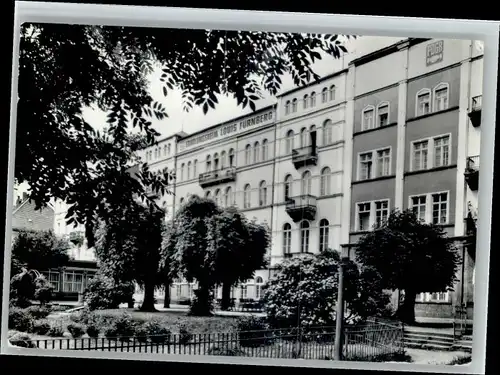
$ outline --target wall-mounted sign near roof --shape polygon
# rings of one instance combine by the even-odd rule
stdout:
[[[441,40],[428,44],[426,50],[426,65],[429,66],[440,62],[443,61],[444,40]]]
[[[178,145],[179,149],[179,152],[211,142],[239,134],[253,129],[262,126],[271,124],[274,120],[274,108],[268,109],[260,111],[249,116],[243,117],[221,125],[219,125],[201,133],[194,134],[180,141]]]

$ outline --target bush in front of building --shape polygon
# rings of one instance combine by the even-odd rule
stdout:
[[[22,332],[32,332],[34,325],[35,320],[31,314],[26,309],[22,309],[18,307],[11,307],[9,310],[8,325],[9,329],[13,329]]]
[[[238,318],[237,325],[237,329],[239,342],[242,347],[257,347],[267,345],[271,343],[273,338],[272,331],[269,330],[269,326],[265,320],[265,318],[253,316]]]
[[[25,311],[29,314],[35,319],[44,319],[51,313],[51,309],[47,307],[43,306],[39,306],[33,305],[26,308]]]
[[[67,326],[68,333],[69,332],[73,338],[78,338],[84,335],[85,331],[84,325],[76,323],[72,323]]]
[[[17,332],[9,338],[9,342],[13,345],[18,347],[27,348],[34,348],[38,347],[36,345],[28,334],[21,332]]]
[[[84,300],[87,306],[90,310],[117,309],[121,303],[127,303],[132,300],[135,286],[131,283],[117,283],[111,278],[98,272],[89,282],[84,296]]]
[[[50,324],[46,321],[38,321],[34,323],[33,332],[39,335],[46,335],[50,329],[51,328]]]
[[[99,337],[100,330],[99,326],[95,323],[90,323],[90,324],[86,326],[86,332],[88,336],[92,338],[96,338]]]
[[[48,303],[52,300],[53,288],[50,282],[43,276],[38,276],[34,281],[35,287],[34,298],[39,301],[42,306]]]
[[[171,334],[170,330],[166,328],[161,320],[157,319],[152,319],[142,324],[142,327],[147,336],[150,338],[151,342],[159,344],[169,342]]]
[[[47,333],[48,336],[53,337],[63,337],[64,335],[64,330],[62,326],[62,325],[57,324],[53,324],[50,328]]]
[[[120,314],[122,315],[117,316],[105,330],[105,336],[109,339],[119,339],[122,341],[127,341],[134,336],[137,324],[132,318],[131,314],[125,313]]]
[[[187,344],[192,340],[193,336],[193,335],[188,329],[186,324],[182,323],[179,326],[179,341],[182,345],[186,345]]]

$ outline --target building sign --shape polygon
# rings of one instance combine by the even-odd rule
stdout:
[[[440,62],[444,60],[443,59],[444,41],[442,40],[427,45],[426,52],[426,65],[429,66]]]
[[[258,114],[251,117],[245,118],[239,121],[222,125],[219,126],[209,131],[195,135],[184,140],[179,143],[179,152],[209,142],[215,141],[247,131],[260,126],[270,124],[274,118],[274,110],[270,110]]]

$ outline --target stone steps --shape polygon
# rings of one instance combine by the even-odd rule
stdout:
[[[461,337],[460,341],[455,341],[452,333],[431,331],[425,331],[416,327],[409,327],[405,329],[404,343],[405,347],[428,350],[445,351],[459,350],[471,352],[472,348],[472,338],[468,336]]]

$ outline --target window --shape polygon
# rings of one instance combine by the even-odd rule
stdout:
[[[234,167],[234,149],[231,148],[229,151],[229,167]]]
[[[191,177],[191,166],[192,164],[190,160],[187,165],[187,179],[190,179]]]
[[[432,195],[432,224],[446,224],[448,221],[448,193],[440,193]]]
[[[358,207],[358,225],[357,230],[360,231],[366,231],[370,229],[370,214],[371,210],[370,207],[370,203],[359,203],[357,209]]]
[[[180,181],[183,181],[184,179],[184,174],[185,164],[183,163],[181,164],[180,175]]]
[[[431,94],[429,89],[423,89],[417,93],[417,101],[416,116],[422,116],[427,114],[430,113],[431,108],[430,107],[431,102],[430,99]]]
[[[311,107],[317,106],[316,105],[316,93],[314,92],[312,92],[310,97]]]
[[[258,276],[255,279],[256,294],[255,295],[256,299],[260,299],[262,295],[262,286],[264,283],[262,277]]]
[[[389,124],[389,103],[385,102],[384,103],[380,103],[377,108],[377,126],[381,127],[386,126]]]
[[[323,125],[323,138],[322,142],[323,146],[325,146],[333,143],[333,124],[330,120],[326,120]]]
[[[374,127],[374,110],[373,106],[369,106],[363,110],[362,117],[362,130],[366,130],[373,129]]]
[[[292,111],[293,113],[297,112],[297,100],[295,97],[292,101]]]
[[[179,299],[182,295],[182,285],[178,284],[176,286],[176,295]]]
[[[251,188],[249,184],[246,184],[244,188],[244,208],[250,208],[251,206]]]
[[[59,292],[60,274],[59,272],[47,271],[49,272],[43,272],[43,274],[46,279],[50,284],[52,287],[54,292]]]
[[[359,172],[359,180],[364,180],[373,178],[372,177],[372,152],[367,152],[369,153],[364,153],[359,155],[359,163],[360,167]]]
[[[319,251],[322,252],[328,250],[328,246],[329,228],[329,223],[327,219],[322,219],[319,224],[320,225],[319,232]]]
[[[304,94],[303,101],[303,109],[307,109],[308,107],[309,102],[309,98],[307,94],[305,96]]]
[[[308,221],[302,221],[300,226],[301,232],[301,252],[306,254],[309,250],[309,235],[310,225]]]
[[[413,144],[413,157],[412,155],[413,166],[412,170],[415,171],[427,169],[428,151],[428,140],[423,141],[415,142]]]
[[[183,204],[184,200],[183,196],[182,198],[181,196],[179,203],[180,201],[181,206]]]
[[[211,192],[209,191],[208,190],[205,194],[205,196],[207,199],[211,199]]]
[[[420,303],[431,302],[448,302],[449,298],[449,293],[447,292],[439,292],[437,293],[421,293],[416,296],[416,302],[422,302]]]
[[[326,103],[328,100],[328,90],[326,87],[322,89],[322,103]]]
[[[197,159],[195,159],[193,163],[193,176],[196,176],[197,172]]]
[[[287,101],[285,105],[285,115],[288,115],[290,112],[290,101]]]
[[[83,275],[82,273],[78,273],[71,271],[66,271],[68,272],[64,272],[64,276],[63,289],[64,292],[75,293],[81,293],[83,290]]]
[[[268,158],[268,143],[267,139],[264,139],[262,143],[262,161],[266,161]]]
[[[248,165],[251,163],[251,145],[249,144],[247,144],[245,150],[245,164]]]
[[[387,149],[379,150],[377,152],[377,159],[376,172],[378,177],[387,176],[390,174],[390,173],[391,152],[390,148],[385,148]]]
[[[385,222],[387,219],[389,215],[388,201],[378,201],[380,202],[375,202],[375,211],[376,215],[375,226],[376,228],[380,228]]]
[[[259,162],[260,152],[260,146],[259,142],[255,142],[254,146],[254,150],[253,161],[255,163]]]
[[[219,168],[219,157],[218,153],[215,153],[213,158],[214,164],[214,171],[217,171]]]
[[[330,88],[330,101],[336,100],[335,99],[336,89],[335,85],[332,85]]]
[[[446,110],[448,107],[448,103],[449,85],[445,83],[441,83],[435,87],[434,90],[434,104],[433,110],[435,111],[439,111]]]
[[[305,171],[302,176],[302,180],[301,193],[303,195],[309,195],[311,194],[312,180],[311,172],[307,171]]]
[[[156,148],[155,147],[154,154],[155,159],[159,158],[158,157],[158,149]]]
[[[164,145],[163,150],[163,155],[166,156],[167,156],[167,145]]]
[[[289,254],[291,251],[291,226],[289,223],[285,223],[283,227],[283,254]]]
[[[171,144],[168,144],[168,155],[172,154],[171,153]]]
[[[211,156],[209,155],[207,155],[206,160],[206,172],[210,172],[211,170]]]
[[[259,185],[259,205],[261,206],[263,206],[267,205],[267,188],[266,183],[265,181],[261,181]]]
[[[320,187],[320,196],[324,196],[332,194],[331,193],[331,171],[329,167],[324,167],[321,172]]]
[[[241,286],[240,295],[240,299],[247,299],[248,292],[247,285],[243,284]]]
[[[426,221],[426,195],[422,195],[424,196],[419,196],[411,197],[411,202],[410,206],[413,212],[419,220],[424,221]]]
[[[231,187],[227,187],[225,193],[225,206],[227,207],[231,205],[232,205],[233,201],[232,196],[232,192]]]
[[[220,163],[221,165],[221,169],[224,169],[226,165],[226,153],[227,152],[223,151],[221,153],[221,159]]]
[[[222,203],[220,198],[221,193],[220,189],[216,189],[215,192],[214,196],[214,200],[216,204],[216,205],[220,205]]]
[[[287,133],[286,140],[286,152],[287,154],[291,154],[293,150],[294,146],[294,134],[293,130],[289,130]]]
[[[449,164],[449,136],[439,137],[434,139],[434,167],[445,166]]]
[[[293,180],[291,175],[287,175],[285,178],[284,189],[284,194],[285,200],[289,199],[291,197],[292,191],[292,184]]]
[[[306,128],[302,128],[300,134],[300,139],[301,147],[305,147],[308,146],[308,133]]]

